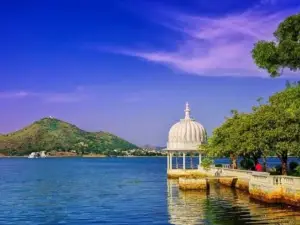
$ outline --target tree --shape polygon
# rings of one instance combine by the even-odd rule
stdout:
[[[214,130],[213,134],[208,143],[204,148],[208,155],[215,156],[226,156],[231,158],[234,168],[237,168],[236,161],[239,156],[243,157],[246,161],[250,159],[256,163],[260,157],[266,158],[271,155],[276,155],[281,161],[283,175],[287,175],[287,160],[289,155],[300,156],[300,83],[293,83],[286,86],[286,89],[271,96],[268,101],[264,104],[259,103],[259,106],[253,107],[252,113],[239,113],[233,109],[232,116],[225,121],[222,125]]]
[[[87,144],[83,142],[80,142],[74,145],[74,146],[76,150],[76,152],[79,156],[79,154],[82,155],[86,153],[86,151],[88,148],[89,147],[88,144]]]
[[[254,126],[257,130],[259,135],[259,144],[263,150],[263,155],[276,155],[280,159],[282,168],[282,174],[287,175],[287,160],[289,155],[300,156],[300,84],[296,83],[294,84],[287,85],[286,89],[273,95],[269,99],[268,103],[255,108],[253,114],[253,118],[255,118]]]
[[[201,165],[204,169],[205,170],[209,170],[214,161],[209,157],[207,157],[203,159],[201,163]]]
[[[250,115],[250,132],[240,132],[247,136],[244,140],[244,148],[245,152],[250,153],[252,152],[252,156],[258,157],[262,156],[265,158],[271,155],[275,155],[280,159],[282,167],[282,174],[287,175],[287,160],[289,155],[300,156],[300,83],[294,83],[286,86],[286,89],[271,96],[266,104],[261,104],[257,107],[253,107],[253,111]]]
[[[226,119],[224,123],[213,131],[213,135],[208,139],[208,144],[203,147],[208,155],[214,157],[230,157],[234,169],[238,168],[237,167],[237,160],[239,155],[241,155],[242,150],[242,146],[243,140],[241,139],[240,130],[241,125],[244,114],[239,114],[236,110],[232,110],[232,117]]]
[[[254,46],[252,53],[252,57],[258,67],[267,70],[271,77],[276,77],[281,75],[284,68],[288,68],[292,71],[300,70],[300,14],[296,14],[289,17],[279,24],[278,29],[274,32],[274,36],[276,39],[276,41],[258,41]]]

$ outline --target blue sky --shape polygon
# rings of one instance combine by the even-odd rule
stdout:
[[[84,130],[95,131],[103,130],[111,132],[139,145],[146,144],[165,145],[170,126],[184,116],[184,107],[187,100],[190,104],[193,117],[203,124],[210,134],[215,127],[219,126],[232,109],[243,111],[249,111],[259,97],[266,97],[284,88],[286,80],[299,80],[299,73],[286,72],[282,78],[272,79],[263,71],[257,69],[250,56],[251,47],[258,40],[273,40],[272,34],[279,22],[288,16],[300,11],[300,3],[296,0],[222,0],[190,0],[186,1],[174,0],[128,0],[78,1],[74,0],[16,1],[3,2],[0,9],[1,28],[0,43],[0,104],[0,133],[15,131],[45,116],[52,116],[75,124]]]

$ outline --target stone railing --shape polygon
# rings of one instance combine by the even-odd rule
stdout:
[[[292,186],[299,187],[300,189],[300,177],[288,176],[283,176],[279,175],[274,176],[270,175],[267,173],[257,173],[253,172],[251,179],[253,182],[258,183],[266,183],[271,184],[275,186],[280,186],[278,185],[287,186]]]
[[[298,187],[300,190],[300,177],[286,176],[270,176],[273,180],[272,179],[273,185],[280,185],[287,186]]]
[[[234,169],[229,169],[223,168],[222,170],[223,175],[228,176],[233,176],[242,178],[246,178],[250,180],[253,173],[253,171],[244,170]]]
[[[228,176],[237,177],[241,177],[245,178],[250,179],[253,172],[253,171],[242,170],[216,167],[213,165],[207,170],[200,166],[198,166],[198,170],[211,176]]]
[[[300,178],[291,177],[285,176],[284,175],[281,179],[282,186],[283,185],[292,185],[292,186],[294,185],[300,188]]]
[[[300,206],[300,177],[288,176],[275,176],[271,175],[267,172],[260,172],[243,170],[223,168],[212,167],[206,170],[199,165],[198,170],[199,172],[208,176],[213,176],[218,177],[219,182],[228,186],[234,187],[246,190],[248,190],[251,196],[256,199],[266,202],[274,203],[276,202],[280,203],[284,203],[296,206]],[[231,177],[233,180],[227,179]]]
[[[258,173],[253,173],[249,183],[249,192],[252,197],[263,201],[272,203],[274,202],[285,203],[296,206],[300,206],[300,177],[286,176],[275,176]]]
[[[276,186],[282,185],[282,177],[280,176],[273,176],[269,178],[271,179],[270,180],[271,184],[275,185]]]
[[[252,174],[250,180],[254,183],[264,183],[268,184],[272,181],[269,180],[271,180],[268,173],[265,174],[265,173],[252,172]]]
[[[225,168],[230,169],[231,167],[231,165],[229,164],[222,164],[222,168]]]

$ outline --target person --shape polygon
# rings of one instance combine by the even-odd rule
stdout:
[[[262,172],[263,171],[263,167],[262,166],[258,161],[255,166],[255,170],[259,172]]]

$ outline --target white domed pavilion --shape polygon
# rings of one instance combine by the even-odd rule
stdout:
[[[186,103],[185,114],[185,118],[181,120],[172,126],[169,132],[167,147],[165,150],[168,152],[168,170],[173,169],[172,162],[172,157],[174,153],[177,156],[182,154],[183,158],[182,169],[186,169],[185,164],[185,159],[186,153],[193,155],[193,153],[199,153],[199,160],[199,164],[201,164],[201,154],[199,151],[199,146],[207,142],[207,134],[205,128],[201,124],[190,117],[190,108],[188,103]],[[178,169],[177,157],[176,159],[176,169]]]

